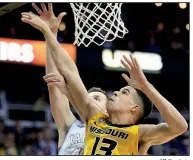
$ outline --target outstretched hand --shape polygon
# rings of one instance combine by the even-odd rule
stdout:
[[[144,74],[137,61],[132,55],[131,53],[130,55],[130,59],[124,55],[123,58],[122,60],[121,58],[121,62],[123,65],[127,70],[129,72],[130,78],[125,74],[122,74],[122,77],[127,81],[128,85],[129,85],[140,90],[143,90],[144,86],[145,88],[147,84],[148,85],[149,82],[147,80]]]
[[[57,33],[58,29],[62,19],[66,14],[66,12],[64,12],[60,13],[58,17],[57,17],[54,15],[52,3],[48,3],[48,9],[44,3],[41,3],[41,8],[43,9],[41,9],[34,3],[32,3],[33,8],[34,8],[39,15],[39,18],[47,24],[51,31],[55,34]]]
[[[50,29],[48,27],[38,16],[31,12],[25,12],[21,13],[22,17],[21,19],[23,22],[31,25],[35,28],[41,31],[42,33],[46,28]]]
[[[63,76],[60,75],[55,73],[50,73],[46,75],[43,77],[43,78],[45,82],[46,82],[48,87],[57,87],[61,92],[62,93],[66,95],[67,93],[67,89],[68,91],[66,84],[66,83]]]

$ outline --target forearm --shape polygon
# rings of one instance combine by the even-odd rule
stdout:
[[[55,65],[53,59],[52,61],[52,57],[47,43],[46,41],[46,74],[52,73],[56,73],[60,74],[59,73]],[[71,95],[67,89],[68,88],[64,88],[65,93],[61,93],[61,97],[62,96],[64,101],[66,100],[68,101],[69,100],[72,106],[75,106],[75,103]],[[53,91],[57,90],[57,87],[53,88],[55,87],[48,87],[50,95],[52,93],[56,93]],[[56,39],[57,37],[57,33],[53,33],[52,31],[52,33],[55,37]],[[59,92],[58,94],[60,94]],[[66,98],[67,96],[67,99]],[[69,108],[69,105],[68,106]]]
[[[55,86],[48,86],[49,91],[50,105],[52,114],[57,127],[58,131],[63,131],[67,129],[75,119],[75,118],[71,112],[70,109],[69,102],[66,96],[59,91]]]
[[[46,74],[52,73],[56,73],[59,74],[59,73],[55,65],[53,60],[52,59],[52,58],[48,45],[46,41],[46,65],[45,66],[46,70]],[[57,37],[57,33],[51,33],[53,34],[56,39]]]
[[[57,69],[61,75],[65,76],[66,79],[66,74],[69,74],[67,73],[72,72],[78,74],[78,71],[76,66],[74,62],[71,58],[65,51],[62,47],[57,41],[56,38],[48,28],[45,28],[43,32],[44,36],[46,40],[46,42],[49,48],[50,54],[55,64]]]
[[[171,131],[176,132],[177,132],[188,129],[187,128],[187,123],[183,117],[172,104],[161,95],[151,84],[149,84],[144,87],[143,91],[148,97],[152,102],[158,110],[165,121],[171,130]]]
[[[73,106],[79,114],[79,116],[84,120],[85,118],[83,117],[87,117],[87,110],[84,111],[84,113],[82,113],[84,108],[81,107],[87,107],[88,103],[88,98],[87,91],[83,83],[82,82],[78,72],[78,70],[74,62],[68,55],[56,40],[54,36],[52,35],[51,31],[46,29],[43,33],[44,35],[49,48],[50,54],[53,60],[56,67],[59,72],[64,78],[68,87],[67,91],[67,93],[68,91],[70,96],[66,95],[68,99]],[[86,111],[86,115],[85,113]]]
[[[75,103],[70,93],[68,93],[70,92],[66,93],[66,96],[70,102],[72,106],[78,114],[82,121],[86,121],[84,115],[79,108],[77,108]]]

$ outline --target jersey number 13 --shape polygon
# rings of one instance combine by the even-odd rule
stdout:
[[[96,137],[96,139],[92,150],[92,154],[90,155],[102,155],[100,154],[96,154],[96,149],[99,144],[101,138],[102,140],[102,144],[107,144],[110,146],[106,147],[105,145],[105,147],[101,145],[100,150],[101,151],[105,152],[104,153],[103,155],[111,155],[113,150],[114,150],[117,145],[117,142],[111,139],[103,138]]]

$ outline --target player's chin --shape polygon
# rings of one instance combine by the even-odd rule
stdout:
[[[108,107],[106,108],[111,108],[113,104],[113,101],[110,100],[108,101],[106,106]]]
[[[112,102],[108,103],[106,109],[108,113],[112,112],[110,113],[114,112],[115,108],[114,104],[115,103]]]

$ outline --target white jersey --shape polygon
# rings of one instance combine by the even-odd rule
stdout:
[[[68,131],[65,137],[65,139],[61,147],[59,148],[58,155],[83,155],[84,149],[84,145],[85,129],[84,124],[80,121],[77,120],[73,122]]]

